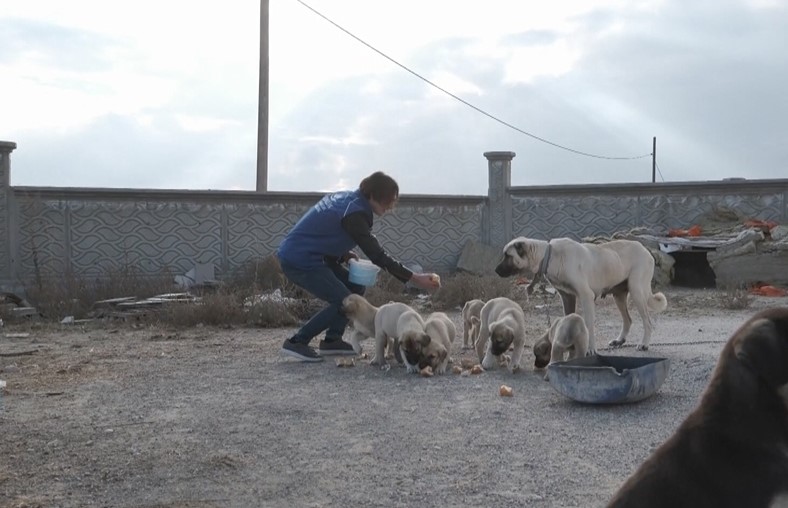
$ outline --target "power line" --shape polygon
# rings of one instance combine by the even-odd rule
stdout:
[[[576,154],[594,158],[612,160],[631,160],[640,159],[653,156],[651,153],[629,157],[613,157],[594,154],[570,148],[550,141],[521,129],[487,112],[439,86],[423,76],[400,63],[366,42],[336,23],[301,0],[295,0],[331,24],[359,42],[409,73],[415,76],[445,94],[493,120],[534,139],[550,145]]]
[[[658,163],[655,162],[655,164],[658,174],[659,172],[660,177],[662,180],[662,182],[665,182],[664,176],[663,176],[660,168]]]

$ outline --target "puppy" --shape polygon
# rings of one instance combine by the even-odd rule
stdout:
[[[474,299],[466,302],[463,307],[462,311],[463,329],[463,350],[473,348],[475,342],[478,336],[478,326],[474,324],[472,317],[476,317],[478,322],[479,315],[484,304],[484,301],[478,299]]]
[[[342,303],[342,313],[349,319],[354,330],[351,334],[350,341],[356,354],[361,354],[362,350],[361,341],[371,337],[375,337],[375,319],[378,309],[362,296],[357,294],[351,294],[344,299]]]
[[[670,438],[657,449],[620,488],[608,505],[612,508],[633,507],[646,508],[667,507],[761,507],[788,506],[788,308],[773,308],[757,314],[734,333],[723,349],[716,367],[697,408],[691,413]]]
[[[563,361],[565,353],[569,353],[569,359],[587,356],[588,348],[588,330],[582,317],[576,313],[572,313],[553,322],[550,328],[536,343],[533,348],[536,368],[544,368],[550,363]]]
[[[416,311],[411,309],[401,313],[397,321],[395,345],[399,351],[398,359],[405,365],[408,373],[415,373],[419,372],[420,364],[424,357],[424,351],[430,346],[431,340],[430,336],[425,332],[425,323],[423,319]]]
[[[374,319],[375,353],[370,364],[384,366],[388,364],[384,355],[387,345],[390,352],[400,349],[397,343],[403,337],[402,333],[409,332],[405,336],[410,336],[412,332],[420,331],[424,336],[424,322],[420,315],[408,305],[398,302],[390,302],[379,307]],[[406,313],[410,315],[400,323],[399,318]]]
[[[476,341],[475,347],[483,368],[488,369],[493,368],[496,362],[500,365],[504,363],[503,356],[511,345],[513,349],[510,366],[511,373],[520,369],[520,362],[525,344],[525,322],[524,313],[519,304],[505,297],[493,298],[485,303],[480,313],[479,326],[479,335]]]
[[[424,324],[424,330],[430,340],[424,342],[420,347],[418,353],[418,366],[420,370],[427,366],[431,367],[436,374],[444,374],[450,361],[449,355],[451,350],[451,345],[456,335],[456,326],[448,316],[442,312],[434,312],[427,317]],[[402,339],[399,346],[404,350]]]

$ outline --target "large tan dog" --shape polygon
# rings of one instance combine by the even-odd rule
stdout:
[[[477,299],[472,299],[465,303],[462,310],[463,330],[463,342],[462,349],[472,349],[478,336],[478,326],[475,325],[472,319],[474,316],[478,320],[484,301]]]
[[[414,341],[423,341],[429,339],[424,330],[424,320],[414,309],[404,303],[396,302],[390,302],[379,307],[374,319],[375,329],[375,354],[370,364],[384,366],[388,364],[384,355],[385,349],[393,340],[393,349],[399,349],[399,342],[404,340],[409,342]],[[418,366],[406,363],[409,372],[414,372],[418,370]]]
[[[654,270],[654,259],[646,248],[637,241],[616,240],[601,244],[579,243],[568,238],[559,238],[548,241],[520,237],[511,241],[504,247],[502,260],[494,270],[499,276],[504,277],[523,272],[533,276],[534,283],[543,275],[560,294],[565,316],[576,311],[576,299],[580,300],[582,315],[589,332],[589,354],[596,354],[594,327],[595,313],[594,298],[612,293],[623,320],[621,331],[615,340],[609,341],[611,346],[623,346],[630,329],[632,320],[627,307],[627,296],[630,296],[643,322],[644,334],[638,350],[647,350],[653,328],[650,312],[662,312],[667,306],[667,301],[663,293],[652,294],[651,283]]]
[[[715,370],[698,406],[677,429],[674,434],[653,453],[621,487],[608,506],[612,508],[703,507],[725,508],[730,507],[762,508],[788,505],[788,308],[776,308],[760,312],[737,330],[723,349]]]
[[[577,358],[586,356],[588,349],[588,330],[582,317],[574,312],[555,321],[549,329],[535,344],[533,348],[536,368],[543,368],[553,362],[564,361],[566,352],[568,355],[568,359]]]
[[[518,371],[526,340],[524,311],[519,304],[505,297],[499,297],[490,300],[485,303],[481,311],[479,321],[479,335],[476,341],[475,347],[483,368],[492,370],[497,362],[500,366],[505,364],[504,357],[510,346],[513,347],[511,361],[509,366],[512,373]]]

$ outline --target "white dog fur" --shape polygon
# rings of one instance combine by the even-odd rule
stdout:
[[[509,365],[511,372],[516,372],[519,368],[526,340],[524,312],[520,305],[504,296],[488,300],[481,309],[479,321],[479,334],[475,345],[477,354],[484,369],[493,369],[497,358],[499,366],[505,364],[504,355],[511,345],[513,349]]]
[[[580,300],[582,315],[589,332],[589,354],[596,354],[594,326],[595,314],[595,298],[612,292],[623,321],[621,331],[615,340],[609,341],[611,346],[623,346],[629,332],[632,320],[627,307],[627,296],[630,296],[642,320],[644,331],[638,350],[647,350],[654,326],[649,312],[662,312],[667,306],[667,301],[663,293],[652,293],[651,282],[654,270],[654,259],[647,249],[637,241],[616,240],[601,244],[579,243],[568,238],[559,238],[548,241],[520,237],[509,242],[503,249],[504,258],[496,268],[496,273],[503,277],[523,272],[533,275],[535,280],[542,274],[561,295],[565,315],[576,311],[576,299]]]
[[[479,299],[472,299],[465,303],[462,310],[463,330],[463,339],[462,350],[473,348],[478,335],[478,327],[472,319],[474,317],[479,318],[481,310],[484,304],[484,301]]]

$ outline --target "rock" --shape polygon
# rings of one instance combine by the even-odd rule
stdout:
[[[494,269],[502,258],[502,250],[485,245],[479,242],[475,242],[469,240],[464,247],[457,263],[458,270],[478,275],[494,275]]]

